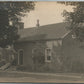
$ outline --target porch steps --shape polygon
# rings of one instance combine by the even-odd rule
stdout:
[[[5,70],[7,71],[16,71],[16,66],[12,66],[12,64],[10,67]]]
[[[6,63],[6,64],[0,67],[0,70],[4,70],[11,66],[11,63]]]

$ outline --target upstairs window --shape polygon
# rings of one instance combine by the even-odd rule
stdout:
[[[76,37],[76,35],[73,31],[72,36],[72,38],[75,39]]]
[[[55,40],[57,41],[53,41],[53,45],[57,47],[62,46],[62,40]]]
[[[72,37],[74,40],[76,37],[76,35],[73,34]]]

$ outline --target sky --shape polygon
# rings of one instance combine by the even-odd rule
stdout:
[[[64,21],[64,17],[62,16],[63,10],[72,11],[72,6],[66,6],[62,4],[58,4],[57,2],[44,2],[38,1],[40,2],[36,2],[35,6],[35,10],[31,11],[29,12],[31,13],[27,13],[27,15],[23,18],[22,19],[23,23],[24,21],[24,27],[26,28],[35,27],[38,19],[39,19],[40,26],[45,25],[57,23],[63,22]]]

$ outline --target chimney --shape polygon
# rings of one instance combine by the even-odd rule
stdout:
[[[22,22],[18,22],[14,25],[18,28],[18,30],[24,29],[24,23]]]
[[[37,22],[36,27],[38,27],[39,29],[40,24],[39,23],[39,19],[37,19]]]
[[[19,22],[19,29],[24,29],[24,23],[23,22]]]

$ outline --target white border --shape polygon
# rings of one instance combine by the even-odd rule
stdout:
[[[21,1],[84,1],[84,0],[0,0],[1,1],[18,1],[16,2]]]

